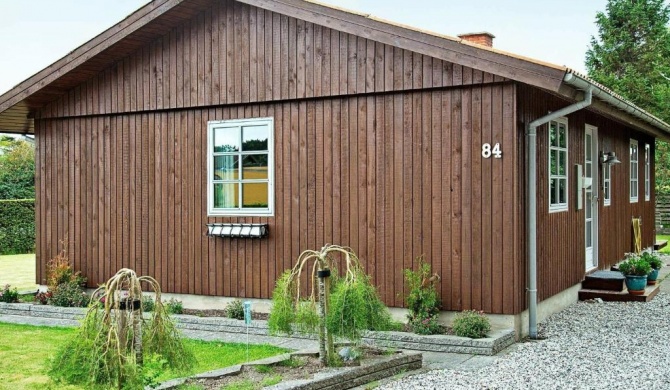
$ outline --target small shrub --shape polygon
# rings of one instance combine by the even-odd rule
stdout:
[[[413,332],[419,334],[434,334],[441,333],[442,328],[437,319],[440,308],[440,303],[435,285],[441,279],[436,273],[431,275],[431,268],[430,264],[426,263],[422,255],[416,259],[419,264],[419,268],[417,272],[407,269],[404,272],[409,291],[406,301],[409,312],[408,319],[409,324]]]
[[[225,309],[226,316],[233,319],[244,320],[244,306],[242,300],[236,299],[228,304]]]
[[[83,307],[87,306],[90,300],[77,281],[72,281],[58,284],[55,289],[51,293],[51,297],[46,299],[50,305],[64,307]]]
[[[167,313],[172,314],[182,314],[183,312],[183,303],[179,300],[172,298],[167,301],[164,303]]]
[[[145,312],[151,312],[154,310],[155,306],[155,302],[153,297],[149,295],[143,295],[142,300],[142,311]]]
[[[473,311],[465,311],[457,315],[453,322],[453,330],[456,335],[461,337],[478,338],[484,338],[490,330],[490,322],[483,312],[471,310]]]
[[[626,260],[619,264],[619,270],[622,274],[626,275],[639,276],[646,276],[651,272],[652,268],[648,261],[636,254],[628,254]]]
[[[39,291],[35,296],[35,302],[39,302],[40,304],[44,305],[48,304],[48,300],[53,297],[53,293],[50,291]]]
[[[662,268],[663,264],[663,263],[659,256],[655,253],[647,252],[643,252],[640,257],[644,260],[648,262],[652,269],[658,270],[658,269]]]
[[[13,288],[8,284],[3,287],[3,288],[0,292],[0,302],[10,303],[14,303],[18,302],[18,296],[19,296],[17,288]]]

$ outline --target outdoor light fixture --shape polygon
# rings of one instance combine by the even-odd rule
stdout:
[[[213,237],[249,238],[260,238],[265,237],[269,234],[268,224],[245,224],[223,223],[215,223],[211,224],[207,224],[208,230],[207,235]]]
[[[605,152],[601,151],[599,155],[600,161],[602,164],[606,164],[610,165],[619,164],[620,162],[616,156],[615,152]]]

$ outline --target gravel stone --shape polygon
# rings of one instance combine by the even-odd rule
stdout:
[[[382,385],[379,389],[389,390],[424,389],[615,389],[641,388],[646,389],[670,389],[670,292],[661,292],[649,303],[630,302],[626,303],[605,302],[596,304],[579,301],[565,310],[550,317],[539,326],[539,334],[544,340],[519,342],[509,354],[499,355],[494,363],[478,370],[470,371],[444,369],[425,372]]]

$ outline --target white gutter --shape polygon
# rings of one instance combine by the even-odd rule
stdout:
[[[529,266],[529,285],[528,289],[529,295],[529,335],[531,339],[537,339],[537,227],[537,178],[536,143],[537,127],[545,124],[550,121],[582,109],[592,104],[593,89],[590,85],[587,89],[583,100],[568,106],[537,119],[528,124],[527,129],[527,169],[526,196],[528,208],[526,213],[527,235],[527,254]]]
[[[593,96],[613,107],[625,112],[640,120],[665,132],[666,136],[670,135],[670,127],[667,123],[643,110],[607,88],[569,69],[564,77],[564,83],[580,90],[584,90],[593,89]]]

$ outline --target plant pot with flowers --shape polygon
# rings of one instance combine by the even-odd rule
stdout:
[[[629,255],[629,257],[619,265],[619,270],[625,277],[625,283],[630,295],[643,295],[647,281],[647,277],[651,271],[651,266],[648,261],[636,254]]]
[[[655,285],[657,281],[659,274],[659,269],[663,266],[663,262],[657,254],[653,252],[644,252],[640,257],[648,262],[652,269],[647,278],[647,285]]]

